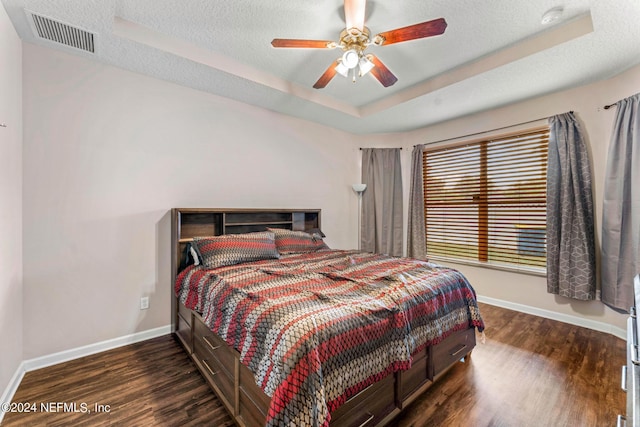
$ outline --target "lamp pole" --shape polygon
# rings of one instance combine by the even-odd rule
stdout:
[[[358,250],[361,251],[361,225],[362,203],[362,195],[366,188],[367,188],[367,184],[353,184],[352,189],[357,193],[358,197],[358,218],[357,222],[358,234]]]

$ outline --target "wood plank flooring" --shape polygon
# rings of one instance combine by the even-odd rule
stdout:
[[[424,426],[525,427],[592,427],[615,426],[617,415],[626,412],[626,395],[620,388],[621,368],[626,362],[626,342],[608,334],[480,303],[481,312],[486,324],[486,344],[479,343],[473,351],[468,364],[460,364],[451,369],[444,381],[436,383],[393,423],[394,427]]]
[[[207,425],[216,426],[234,426],[233,422],[219,400],[212,392],[180,345],[171,335],[157,338],[57,365],[26,373],[12,401],[37,403],[38,413],[6,413],[2,426],[187,426]],[[76,412],[66,412],[63,406],[58,413],[40,412],[40,403],[58,403],[76,404]],[[95,404],[109,406],[109,412],[95,412]],[[82,412],[82,403],[86,403],[90,413]]]
[[[478,344],[471,357],[450,370],[442,382],[435,384],[392,423],[392,427],[444,426],[503,427],[519,426],[594,427],[615,425],[616,415],[625,411],[625,394],[620,388],[621,367],[625,362],[625,342],[610,335],[481,303],[481,312],[487,325],[485,344]],[[140,426],[177,426],[196,425],[229,426],[234,425],[220,402],[210,390],[180,346],[172,337],[166,336],[35,371],[26,374],[14,397],[14,402],[30,402],[38,404],[38,413],[7,413],[1,426],[92,426],[115,425]],[[40,404],[57,403],[68,404],[67,411],[75,402],[78,412],[40,412]],[[96,405],[109,405],[108,412],[96,412]],[[82,403],[86,404],[89,413],[83,411]]]

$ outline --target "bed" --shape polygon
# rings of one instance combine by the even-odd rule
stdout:
[[[172,209],[173,244],[172,249],[174,286],[173,321],[175,335],[239,426],[315,425],[320,426],[380,426],[388,423],[453,365],[470,354],[475,344],[476,331],[484,328],[472,287],[458,271],[429,262],[328,248],[322,240],[320,210],[194,209]]]

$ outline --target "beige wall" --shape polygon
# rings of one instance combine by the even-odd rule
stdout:
[[[323,208],[323,225],[330,247],[355,247],[357,200],[349,185],[359,178],[357,145],[351,135],[335,130],[40,47],[24,44],[24,249],[24,303],[28,313],[24,321],[24,358],[28,359],[170,324],[169,208],[176,207],[260,207]],[[139,311],[139,300],[142,295],[150,295],[150,310]]]
[[[23,341],[22,303],[23,295],[22,260],[22,65],[21,59],[22,49],[20,40],[8,18],[4,8],[0,6],[0,123],[7,127],[0,127],[0,349],[0,398],[23,359],[22,345]]]
[[[616,108],[605,110],[604,106],[640,92],[640,67],[635,67],[611,79],[540,97],[486,112],[469,116],[399,135],[381,135],[368,139],[369,146],[403,146],[403,175],[405,195],[405,209],[407,209],[410,178],[411,150],[416,145],[499,128],[550,116],[556,114],[573,111],[582,124],[592,158],[595,198],[597,252],[600,248],[603,186],[607,154]],[[552,295],[546,292],[546,278],[462,265],[456,266],[467,276],[480,296],[505,301],[516,307],[520,305],[530,307],[542,314],[547,311],[555,317],[574,316],[584,320],[585,326],[597,321],[618,328],[617,333],[626,328],[626,316],[613,311],[600,302],[583,302]]]

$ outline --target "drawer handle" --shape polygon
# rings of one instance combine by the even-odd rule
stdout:
[[[467,346],[465,343],[464,345],[458,349],[458,350],[451,354],[451,356],[456,356],[468,347]]]
[[[364,389],[359,392],[355,395],[349,398],[345,403],[348,403],[353,400],[357,398],[371,388],[375,384],[371,384]]]
[[[627,392],[627,365],[623,365],[622,368],[621,388],[622,388],[623,391]]]
[[[626,418],[622,415],[619,414],[617,418],[617,421],[616,426],[619,427],[626,427]]]
[[[218,372],[214,372],[205,359],[202,359],[202,361],[203,365],[204,365],[211,375],[211,376],[215,376]]]
[[[369,414],[369,418],[363,422],[363,423],[359,425],[359,427],[363,427],[368,424],[368,423],[374,419],[374,415],[373,414]]]
[[[216,346],[212,345],[212,343],[206,338],[208,337],[203,336],[202,338],[205,343],[209,346],[212,351],[214,351],[221,347],[221,345]]]

